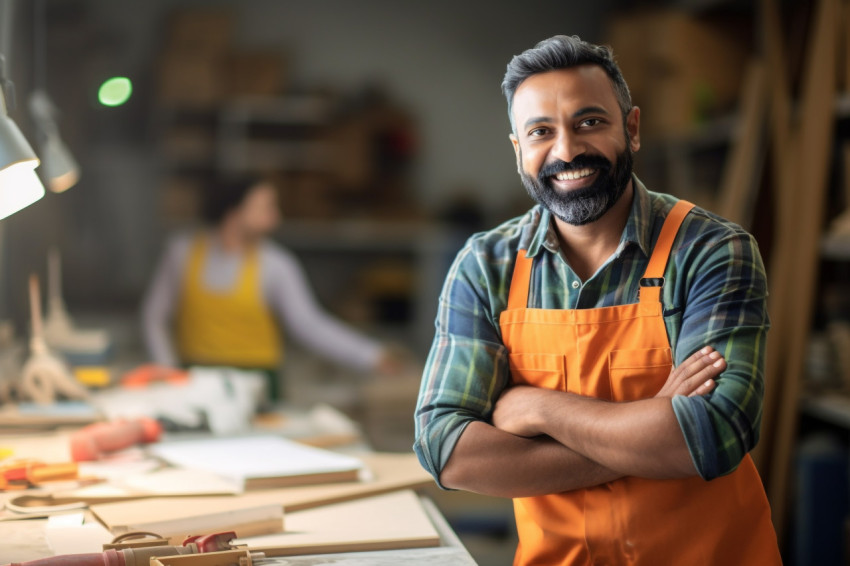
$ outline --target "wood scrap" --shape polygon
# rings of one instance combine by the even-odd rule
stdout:
[[[821,0],[816,7],[816,14],[806,59],[796,134],[799,152],[785,155],[786,176],[795,183],[783,183],[784,194],[779,196],[786,205],[786,211],[793,210],[793,222],[780,225],[780,232],[793,232],[793,242],[782,251],[792,258],[793,270],[782,275],[788,278],[786,284],[793,285],[793,293],[777,299],[786,301],[788,310],[783,323],[788,324],[785,334],[782,395],[778,407],[774,448],[771,457],[769,493],[775,526],[781,541],[786,526],[792,453],[796,440],[802,379],[813,311],[818,270],[820,244],[823,232],[823,217],[829,179],[835,123],[835,100],[837,92],[837,65],[839,8],[837,0]]]
[[[734,133],[730,154],[725,165],[721,182],[718,213],[748,230],[751,226],[754,206],[758,191],[758,180],[765,156],[764,147],[764,133],[767,115],[764,102],[767,97],[767,80],[764,63],[759,59],[754,59],[750,63],[746,72],[737,122],[740,127]]]
[[[251,551],[261,552],[270,557],[310,554],[387,550],[439,546],[440,537],[415,493],[408,490],[287,514],[287,530],[281,534],[236,539],[233,544],[246,544]]]
[[[242,537],[282,532],[284,525],[284,513],[281,505],[267,502],[247,501],[234,497],[196,498],[187,502],[179,498],[171,499],[160,498],[104,504],[92,506],[91,510],[114,536],[132,532],[154,532],[169,540],[169,544],[181,544],[187,536],[217,532],[233,531]]]
[[[769,102],[769,131],[772,174],[774,187],[776,226],[769,264],[769,296],[768,308],[773,328],[768,334],[765,367],[763,409],[760,442],[752,452],[752,456],[766,485],[770,482],[770,466],[776,426],[775,421],[782,389],[782,371],[786,332],[789,326],[786,308],[792,297],[790,285],[793,280],[794,258],[788,251],[794,247],[793,231],[782,227],[794,225],[794,206],[785,195],[793,195],[796,183],[795,178],[788,170],[788,156],[792,154],[791,115],[790,88],[787,77],[785,50],[782,40],[781,23],[775,0],[761,0],[761,18],[763,23],[764,53],[768,82]]]

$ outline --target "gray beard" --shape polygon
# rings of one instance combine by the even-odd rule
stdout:
[[[619,155],[613,167],[600,170],[600,175],[592,185],[565,193],[560,192],[555,189],[548,178],[538,179],[526,173],[524,169],[519,173],[523,184],[530,197],[543,206],[558,218],[571,225],[582,226],[596,221],[612,208],[624,193],[631,176],[633,160],[629,147]]]

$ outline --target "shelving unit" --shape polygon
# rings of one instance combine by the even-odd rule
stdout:
[[[709,210],[716,210],[721,177],[729,152],[729,147],[736,133],[736,128],[739,124],[739,114],[733,113],[715,119],[696,127],[691,132],[669,136],[649,138],[643,143],[639,156],[640,164],[637,169],[642,180],[652,189],[670,193],[693,202]],[[758,158],[763,161],[764,153]]]
[[[323,136],[332,108],[330,98],[316,95],[289,95],[275,98],[251,98],[235,99],[224,104],[218,112],[216,139],[217,167],[224,172],[287,172],[294,171],[327,172],[331,149]]]
[[[807,415],[825,422],[845,429],[850,430],[850,396],[845,394],[824,392],[816,394],[809,393],[804,395],[801,399],[800,404],[800,410]]]
[[[357,269],[373,263],[380,263],[388,258],[397,260],[409,266],[413,275],[413,288],[410,295],[410,318],[398,334],[399,328],[387,330],[396,334],[395,339],[405,337],[424,358],[433,337],[433,326],[439,294],[450,262],[462,244],[462,239],[454,236],[441,226],[423,223],[384,222],[380,223],[357,220],[331,222],[315,221],[286,221],[276,235],[278,241],[296,253],[304,263],[320,301],[327,305],[334,304],[341,295],[350,294],[356,282]]]

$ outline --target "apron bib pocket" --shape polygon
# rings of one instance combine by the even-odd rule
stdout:
[[[615,401],[631,401],[653,397],[663,386],[672,369],[672,350],[668,347],[664,348],[618,350],[611,350],[608,357],[609,375],[612,394]]]
[[[561,354],[533,353],[518,353],[508,355],[513,385],[529,385],[542,388],[561,391],[567,391],[565,364],[565,356]]]

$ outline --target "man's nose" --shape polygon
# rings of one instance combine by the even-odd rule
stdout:
[[[572,162],[575,157],[586,152],[586,145],[573,132],[561,131],[558,134],[552,149],[553,156],[558,158],[563,161],[568,163]]]

